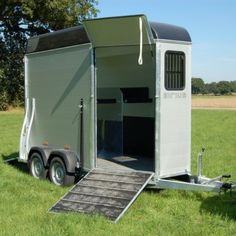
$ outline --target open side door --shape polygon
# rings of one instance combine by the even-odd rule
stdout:
[[[99,47],[117,46],[132,45],[139,45],[150,44],[153,42],[153,38],[150,26],[145,15],[134,15],[136,16],[131,16],[117,17],[96,19],[90,20],[86,20],[83,22],[85,29],[92,44],[94,48]]]

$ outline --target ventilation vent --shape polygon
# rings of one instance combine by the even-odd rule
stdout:
[[[171,51],[167,51],[165,55],[165,86],[166,90],[183,90],[185,87],[185,54],[182,52]]]

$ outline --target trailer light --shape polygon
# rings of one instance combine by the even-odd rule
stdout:
[[[65,150],[69,150],[70,148],[71,147],[67,144],[65,144],[64,147]]]
[[[48,141],[44,140],[46,141],[43,141],[42,145],[44,146],[48,146]]]

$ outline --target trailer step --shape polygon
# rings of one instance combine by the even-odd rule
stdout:
[[[124,172],[122,171],[116,171],[112,172],[108,170],[104,169],[95,169],[90,172],[81,180],[67,193],[48,211],[57,213],[62,212],[75,212],[89,214],[97,214],[102,215],[106,217],[115,222],[117,222],[120,218],[131,205],[142,191],[151,179],[155,173],[150,172],[134,171],[133,172],[129,171]]]

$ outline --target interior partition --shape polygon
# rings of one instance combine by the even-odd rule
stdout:
[[[121,46],[119,47],[112,47],[96,48],[96,55],[97,81],[97,147],[98,159],[106,160],[106,164],[102,163],[99,167],[106,167],[107,163],[115,163],[126,168],[153,171],[154,169],[154,156],[155,124],[154,120],[155,108],[155,56],[150,46],[144,46],[142,55],[143,59],[143,65],[138,64],[139,52],[139,46]]]

